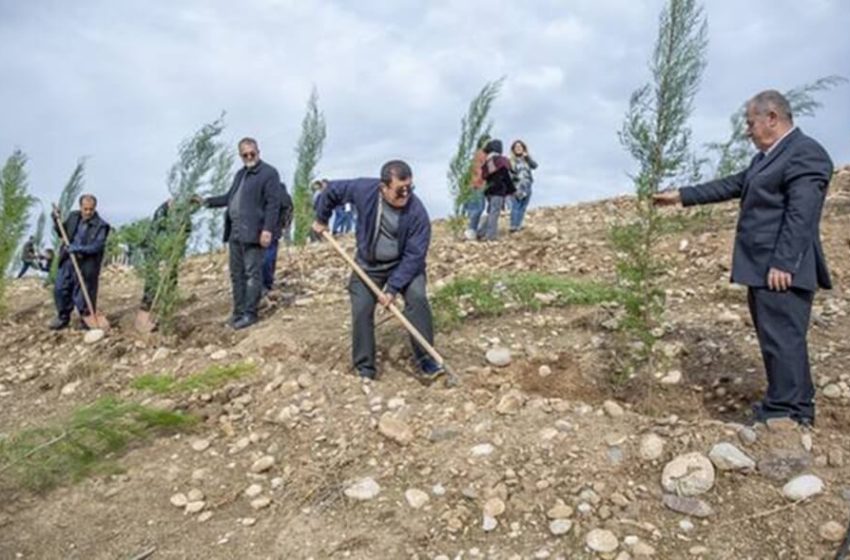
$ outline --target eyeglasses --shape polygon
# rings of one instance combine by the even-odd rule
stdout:
[[[240,156],[243,159],[252,159],[256,157],[257,156],[257,152],[254,151],[250,152],[241,153]]]

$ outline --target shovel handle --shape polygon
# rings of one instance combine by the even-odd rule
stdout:
[[[352,258],[348,255],[331,235],[326,230],[321,233],[323,237],[346,262],[358,277],[366,284],[377,298],[383,293],[375,283]],[[445,367],[444,359],[440,355],[433,347],[410,322],[394,304],[387,307],[402,324],[409,333],[432,358],[441,366]]]
[[[91,317],[96,320],[94,307],[80,269],[74,254],[68,249],[68,254],[70,258],[77,277],[80,287],[82,293]],[[56,223],[63,241],[68,248],[70,247],[70,242],[62,221],[61,211],[54,205],[54,212],[56,219]]]

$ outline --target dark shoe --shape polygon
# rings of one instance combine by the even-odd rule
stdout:
[[[430,357],[424,357],[419,362],[419,369],[421,377],[428,379],[435,379],[445,373],[445,368]]]
[[[56,317],[49,323],[48,328],[56,331],[61,330],[67,328],[70,322],[70,318]]]
[[[376,372],[372,370],[368,370],[364,369],[362,370],[358,370],[357,375],[362,379],[375,380],[376,376]]]
[[[253,314],[246,314],[237,319],[233,324],[234,330],[239,330],[247,328],[253,325],[258,322],[258,317]]]
[[[85,320],[81,317],[75,328],[76,330],[81,331],[85,331],[90,330],[89,326],[86,324]]]
[[[242,316],[234,313],[230,317],[227,322],[226,325],[232,328],[233,328],[235,324]]]

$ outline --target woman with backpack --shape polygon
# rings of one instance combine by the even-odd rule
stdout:
[[[515,232],[521,229],[527,207],[529,203],[532,190],[533,178],[532,170],[536,169],[538,165],[530,156],[526,145],[523,141],[518,139],[513,142],[510,153],[511,172],[516,190],[511,201],[510,224],[510,232]]]
[[[511,162],[502,155],[503,145],[501,140],[494,139],[487,143],[484,149],[486,159],[482,169],[482,176],[486,183],[486,187],[484,192],[487,202],[487,217],[484,226],[484,240],[492,241],[498,237],[498,219],[507,197],[511,196],[516,191],[511,174]]]

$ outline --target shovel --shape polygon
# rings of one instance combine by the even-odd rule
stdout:
[[[444,369],[446,375],[445,386],[450,387],[458,385],[459,381],[457,377],[445,362],[443,358],[410,322],[395,305],[390,305],[388,308],[423,349]],[[340,246],[334,238],[327,231],[323,231],[322,236],[346,262],[358,277],[366,284],[377,298],[383,293],[373,281]]]
[[[72,263],[78,282],[90,315],[82,316],[82,320],[89,329],[95,329],[108,330],[110,326],[106,317],[99,313],[95,312],[94,308],[75,255],[69,250],[68,255]],[[54,213],[56,217],[56,222],[63,241],[66,247],[70,247],[70,242],[62,221],[62,217],[58,207],[54,206]]]

